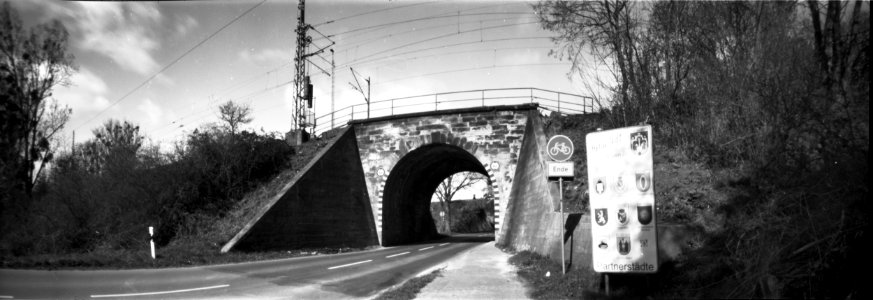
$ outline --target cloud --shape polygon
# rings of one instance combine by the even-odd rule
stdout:
[[[146,98],[141,104],[137,106],[137,109],[143,113],[144,113],[151,125],[154,125],[158,123],[163,115],[163,110],[150,99]]]
[[[179,16],[176,25],[176,35],[180,37],[185,36],[189,31],[200,24],[194,18],[189,15],[185,15],[183,16]]]
[[[74,74],[70,77],[70,86],[61,86],[54,89],[53,94],[53,98],[57,99],[61,105],[68,105],[73,109],[74,113],[85,113],[103,110],[109,107],[110,103],[106,97],[108,90],[105,81],[85,67],[80,67],[79,72]]]
[[[81,51],[92,52],[106,57],[123,69],[142,75],[151,75],[160,68],[154,53],[161,48],[161,41],[173,37],[180,37],[189,33],[199,23],[189,15],[179,15],[166,18],[155,3],[131,2],[66,2],[37,0],[31,3],[24,1],[18,5],[38,22],[43,22],[53,19],[58,19],[66,25],[71,35],[72,45]]]
[[[257,50],[250,48],[239,52],[239,56],[241,60],[247,63],[251,63],[263,66],[274,65],[278,65],[287,60],[291,60],[291,55],[290,50],[284,50],[272,48]]]
[[[106,56],[113,60],[116,64],[127,70],[146,75],[156,71],[159,67],[151,53],[159,47],[159,43],[149,29],[152,25],[159,24],[162,18],[156,7],[144,3],[94,2],[76,2],[80,7],[76,16],[77,28],[82,36],[77,45],[81,49],[93,51]]]

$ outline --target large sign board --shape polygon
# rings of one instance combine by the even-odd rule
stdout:
[[[586,137],[592,237],[592,264],[595,272],[622,273],[655,273],[658,269],[656,221],[655,214],[655,202],[653,188],[652,132],[650,124],[589,133]]]

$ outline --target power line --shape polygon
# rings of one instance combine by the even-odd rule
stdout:
[[[312,26],[315,27],[333,23],[335,22],[357,17],[386,11],[391,10],[405,8],[422,5],[438,2],[439,1],[429,1],[431,2],[426,2],[407,5],[404,6],[392,7],[371,11],[348,16],[335,19],[316,24]]]
[[[512,41],[524,40],[541,39],[549,39],[552,37],[537,36],[532,37],[503,38],[499,39],[490,39],[475,41],[464,42],[452,44],[441,46],[438,48],[428,48],[412,50],[404,52],[392,54],[374,58],[369,60],[360,61],[360,60],[348,62],[347,64],[340,66],[343,67],[354,65],[360,65],[374,62],[388,58],[419,52],[428,51],[439,49],[445,49],[445,48],[461,46],[489,42]]]
[[[329,35],[327,37],[334,37],[338,35],[342,35],[355,32],[382,27],[391,26],[408,23],[426,20],[430,20],[444,18],[452,18],[464,16],[471,16],[494,15],[520,15],[533,14],[530,12],[500,12],[498,13],[480,13],[466,14],[444,15],[440,15],[425,17],[394,22],[375,25],[365,27],[361,27]]]
[[[480,67],[450,70],[437,72],[429,73],[413,76],[405,76],[393,79],[379,81],[379,83],[373,85],[380,85],[393,82],[405,80],[422,77],[437,75],[460,72],[478,70],[483,69],[506,68],[511,67],[534,66],[545,66],[562,65],[566,66],[566,63],[532,63],[528,64],[519,64],[499,65]]]
[[[457,26],[476,23],[481,23],[495,21],[506,20],[506,18],[495,18],[491,19],[487,19],[449,24],[430,26],[421,28],[417,28],[397,33],[392,33],[368,39],[366,39],[349,43],[343,45],[346,49],[342,51],[348,51],[351,47],[355,47],[368,44],[372,42],[391,37],[398,36],[410,33],[416,33],[433,29],[453,26]]]
[[[257,96],[268,92],[294,83],[294,80],[276,84],[276,85],[252,92],[248,94],[238,97],[234,99],[229,99],[230,101],[234,101],[242,103],[247,99],[251,99],[247,103],[251,104]],[[186,123],[176,127],[170,127],[171,131],[160,136],[163,138],[170,134],[175,132],[179,128],[181,128],[188,124],[204,119],[207,116],[203,116]],[[191,114],[188,116],[202,115],[212,110],[212,108],[206,108],[208,109],[201,110]],[[152,132],[162,131],[167,129],[160,129]]]
[[[216,35],[261,5],[267,1],[263,0],[262,1],[253,6],[208,36],[208,37],[196,44],[181,55],[175,59],[128,92],[112,103],[106,108],[93,117],[82,123],[72,130],[80,129],[79,128],[92,121],[126,98],[158,76],[160,74],[174,65],[194,50],[202,45]]]
[[[472,30],[462,31],[455,33],[455,32],[438,36],[417,41],[393,47],[392,48],[377,52],[361,57],[355,59],[347,63],[348,64],[354,63],[361,60],[375,56],[381,54],[393,51],[397,49],[403,48],[414,45],[436,40],[459,35],[461,34],[487,30],[507,27],[538,23],[536,22],[529,22],[525,23],[502,25],[481,28]],[[480,40],[481,43],[485,40]]]

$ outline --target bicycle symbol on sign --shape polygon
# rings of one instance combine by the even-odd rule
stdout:
[[[555,144],[549,151],[551,155],[556,155],[559,153],[566,155],[569,155],[571,152],[571,148],[564,143],[562,142],[557,142],[559,143],[555,143]]]

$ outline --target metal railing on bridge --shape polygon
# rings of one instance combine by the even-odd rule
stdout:
[[[450,92],[404,97],[375,101],[349,106],[315,118],[315,133],[320,134],[329,130],[347,125],[349,121],[355,120],[440,110],[504,105],[515,105],[531,103],[537,103],[541,108],[565,114],[582,114],[594,112],[593,98],[584,96],[536,88],[503,88],[501,89],[486,89]]]

